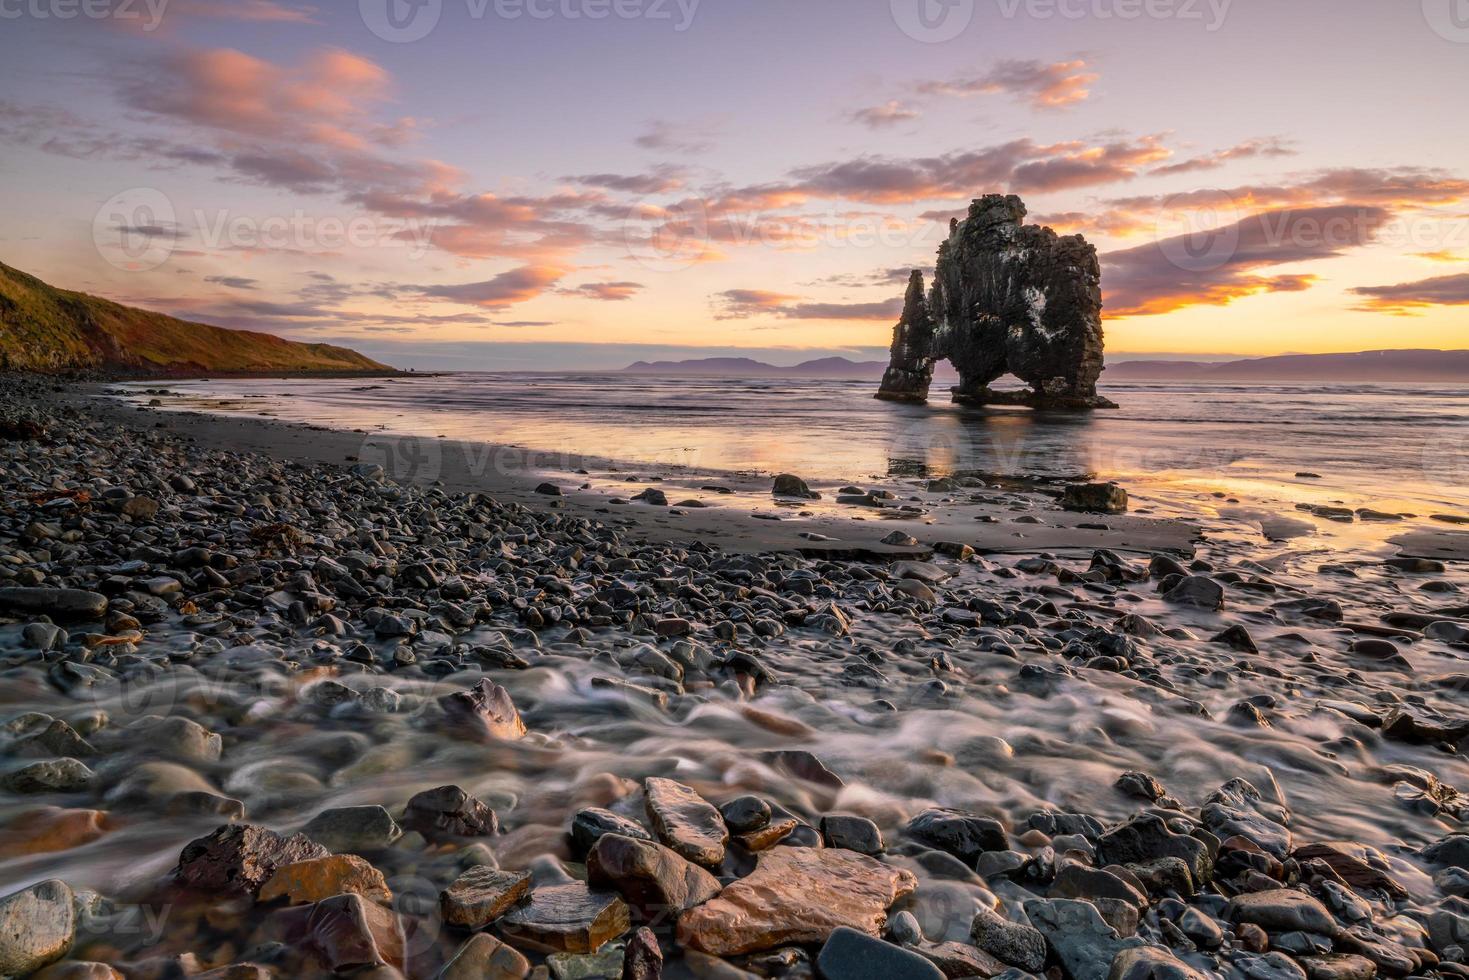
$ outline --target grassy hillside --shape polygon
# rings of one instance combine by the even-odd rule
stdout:
[[[58,289],[34,277],[0,263],[0,368],[56,373],[90,370],[141,376],[180,376],[192,374],[250,374],[370,372],[392,370],[350,349],[323,344],[297,343],[264,333],[223,329],[118,304],[86,294]]]

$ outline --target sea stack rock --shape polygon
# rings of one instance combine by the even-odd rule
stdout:
[[[1050,409],[1087,409],[1117,406],[1095,392],[1103,366],[1100,271],[1096,250],[1081,236],[1059,236],[1049,228],[1024,224],[1027,208],[1017,196],[987,195],[973,202],[965,221],[952,221],[950,237],[940,246],[932,288],[925,298],[922,273],[912,273],[902,317],[895,329],[890,362],[877,397],[890,401],[926,402],[935,360],[949,359],[961,377],[952,400],[967,404],[1018,404]],[[988,385],[1007,372],[1030,384],[1028,392],[996,392]]]

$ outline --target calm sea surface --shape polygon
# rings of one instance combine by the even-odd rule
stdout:
[[[1432,512],[1469,510],[1469,386],[1364,384],[1300,385],[1137,383],[1104,386],[1122,409],[1081,415],[1038,413],[1023,409],[971,409],[948,404],[940,392],[929,406],[896,405],[872,399],[873,383],[792,379],[659,378],[613,374],[507,374],[465,373],[389,380],[224,380],[175,383],[168,389],[186,397],[171,406],[275,417],[342,428],[453,438],[628,461],[730,471],[795,472],[811,479],[862,479],[971,472],[1060,476],[1088,473],[1125,482],[1276,496]],[[1297,477],[1308,470],[1321,479]]]

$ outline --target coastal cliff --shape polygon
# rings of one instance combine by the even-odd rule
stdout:
[[[115,303],[89,294],[58,289],[32,276],[0,263],[0,369],[56,374],[91,372],[140,377],[176,377],[202,373],[242,375],[273,374],[387,373],[393,369],[345,347],[294,342],[266,333],[228,329],[176,319],[166,315]]]

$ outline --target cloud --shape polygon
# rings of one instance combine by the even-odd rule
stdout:
[[[204,281],[208,283],[220,285],[233,289],[250,290],[256,290],[259,286],[259,281],[255,279],[237,276],[219,276],[205,276]]]
[[[1075,105],[1089,98],[1091,85],[1100,79],[1100,75],[1090,70],[1085,60],[1077,60],[1049,63],[1036,60],[1004,60],[983,74],[946,82],[927,82],[919,85],[919,91],[929,95],[968,96],[994,94],[1008,94],[1038,109],[1056,109]]]
[[[1288,141],[1275,137],[1267,137],[1248,140],[1234,146],[1208,154],[1153,169],[1150,173],[1155,176],[1175,175],[1216,169],[1233,160],[1263,157],[1277,158],[1295,155],[1295,151]]]
[[[486,281],[453,285],[421,287],[421,293],[425,295],[489,309],[500,309],[536,298],[558,282],[566,272],[562,268],[545,265],[526,265],[500,274]]]
[[[978,191],[1004,188],[1016,193],[1040,193],[1081,188],[1131,180],[1147,166],[1171,155],[1157,135],[1098,143],[1075,141],[1043,145],[1027,137],[978,150],[931,157],[900,159],[872,157],[799,169],[791,173],[796,182],[786,190],[818,197],[839,197],[876,203],[897,204],[949,198],[973,198]]]
[[[631,298],[646,287],[641,283],[626,281],[604,282],[588,283],[560,290],[564,294],[602,301],[623,301]]]
[[[665,165],[656,168],[645,174],[626,175],[609,173],[590,174],[565,177],[567,181],[587,186],[600,188],[617,192],[641,195],[663,194],[681,189],[685,186],[682,168]]]
[[[849,118],[873,129],[889,128],[921,117],[921,113],[898,100],[892,100],[881,105],[859,109],[850,113]]]
[[[1443,263],[1464,263],[1469,264],[1469,257],[1447,249],[1423,252],[1411,253],[1413,257],[1420,258],[1430,262]]]
[[[633,141],[638,146],[645,149],[693,155],[707,152],[715,148],[712,133],[705,127],[689,125],[679,125],[663,120],[654,120],[648,124],[648,128]]]
[[[865,321],[877,320],[888,321],[894,320],[900,315],[903,301],[901,296],[874,303],[848,303],[810,302],[799,296],[763,290],[734,289],[721,292],[714,297],[716,319],[744,319],[762,316],[773,316],[790,319],[842,320]]]
[[[1392,215],[1385,208],[1344,206],[1272,211],[1251,216],[1233,224],[1192,235],[1181,235],[1101,256],[1105,307],[1109,316],[1155,315],[1198,305],[1224,306],[1239,298],[1266,292],[1299,291],[1309,288],[1317,279],[1307,274],[1261,274],[1270,267],[1333,258],[1370,243]]]
[[[842,274],[832,275],[816,281],[813,285],[832,285],[846,287],[881,286],[906,285],[910,278],[913,267],[907,266],[885,267],[866,274]]]
[[[1352,288],[1351,292],[1364,298],[1355,310],[1388,313],[1396,315],[1415,315],[1423,309],[1436,306],[1469,306],[1469,272],[1391,285]]]
[[[368,142],[354,130],[362,127],[369,107],[387,97],[389,85],[388,72],[368,59],[339,48],[324,48],[311,52],[297,65],[281,66],[230,48],[170,50],[120,80],[119,95],[125,103],[136,110],[239,136],[346,150],[363,150]]]

